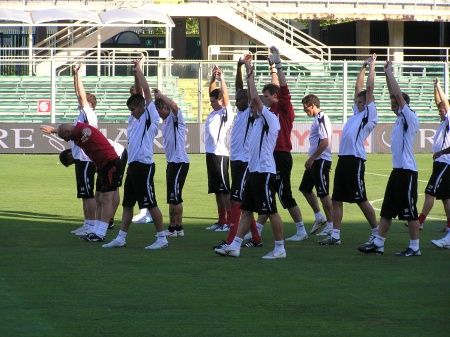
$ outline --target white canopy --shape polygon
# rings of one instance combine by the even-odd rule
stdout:
[[[147,7],[143,7],[139,8],[126,8],[114,9],[98,13],[103,23],[107,24],[118,23],[137,23],[144,20],[152,21],[166,24],[168,26],[174,26],[173,22],[170,17],[166,14],[154,10]]]
[[[32,19],[29,12],[23,11],[24,10],[10,9],[0,9],[0,21],[15,22],[20,22],[30,24],[32,24]]]

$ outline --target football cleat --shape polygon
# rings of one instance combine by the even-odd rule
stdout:
[[[210,231],[214,231],[221,226],[219,223],[215,223],[211,225],[205,228],[205,229]]]
[[[331,235],[331,232],[333,228],[334,227],[330,226],[327,225],[322,231],[316,234],[316,236],[327,236]]]
[[[308,234],[305,232],[300,234],[298,233],[297,233],[290,237],[285,240],[287,241],[302,241],[308,239]]]
[[[379,246],[375,245],[372,241],[372,243],[365,245],[367,244],[361,245],[363,246],[358,247],[358,249],[361,253],[370,254],[372,253],[378,255],[382,255],[384,252],[384,246]]]
[[[432,244],[439,248],[448,249],[450,249],[450,241],[445,238],[441,238],[443,239],[435,240],[431,240]]]
[[[213,245],[213,250],[216,249],[220,249],[225,247],[226,245],[227,247],[227,242],[224,240],[222,240],[218,245],[214,246]]]
[[[341,244],[341,240],[339,239],[337,239],[331,236],[330,236],[325,239],[320,241],[319,240],[319,244],[323,246],[326,245],[339,245]]]
[[[417,256],[421,256],[421,254],[420,249],[414,250],[408,247],[406,250],[399,252],[395,253],[396,256],[402,256],[406,257]]]
[[[81,236],[79,237],[88,242],[103,242],[104,240],[105,239],[101,237],[94,233],[90,233],[84,236]]]
[[[239,257],[240,255],[240,250],[238,250],[232,249],[230,245],[227,245],[222,248],[215,248],[214,250],[216,254],[223,256]]]
[[[272,251],[262,257],[262,259],[277,259],[286,258],[286,251],[284,250],[280,250],[282,251],[276,251],[278,252]]]
[[[126,242],[124,241],[122,242],[116,239],[115,239],[110,242],[101,246],[104,248],[119,248],[126,247]]]
[[[241,247],[252,248],[259,248],[263,246],[263,245],[262,241],[258,242],[254,241],[253,239],[249,239],[249,240],[244,241],[241,246]]]
[[[314,234],[320,230],[326,223],[326,218],[321,218],[323,219],[315,220],[310,231],[311,236],[313,234]]]
[[[157,250],[161,249],[169,247],[168,246],[168,242],[166,239],[162,240],[161,239],[157,239],[154,243],[150,245],[145,247],[144,249],[151,250]]]

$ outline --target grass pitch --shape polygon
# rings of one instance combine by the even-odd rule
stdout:
[[[170,239],[169,249],[152,252],[142,249],[154,240],[154,225],[132,225],[127,241],[128,248],[107,250],[94,243],[86,243],[69,234],[70,230],[80,225],[82,220],[81,203],[76,199],[73,168],[63,168],[56,156],[16,155],[0,155],[0,318],[0,337],[56,336],[157,336],[218,337],[241,336],[258,337],[287,336],[448,336],[448,321],[450,265],[450,251],[437,249],[430,244],[430,239],[440,238],[445,215],[441,204],[437,202],[421,234],[422,257],[408,258],[395,257],[393,252],[406,248],[408,241],[407,230],[400,221],[393,221],[383,256],[362,256],[355,248],[369,237],[368,225],[356,205],[345,205],[341,247],[319,247],[315,236],[302,243],[286,242],[287,260],[265,261],[259,258],[274,247],[270,227],[264,228],[264,248],[242,249],[240,258],[235,259],[216,256],[210,248],[227,235],[203,230],[216,220],[214,197],[206,194],[206,170],[203,155],[191,155],[191,165],[184,192],[184,217],[185,237]],[[366,184],[369,200],[373,201],[378,215],[391,165],[390,155],[370,155],[366,167]],[[294,155],[293,190],[309,230],[314,216],[297,189],[303,172],[304,155]],[[165,201],[165,164],[163,155],[158,155],[155,182],[159,205],[166,221],[169,212]],[[423,191],[432,168],[431,155],[417,155],[419,170],[419,211],[422,204]],[[281,214],[285,224],[285,237],[296,231],[289,215],[283,210]],[[116,236],[122,214],[120,208],[116,218],[116,229],[108,233],[108,240]]]

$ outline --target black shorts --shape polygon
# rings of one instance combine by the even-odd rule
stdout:
[[[221,193],[225,194],[229,193],[230,187],[228,170],[229,170],[229,156],[219,156],[210,153],[206,153],[206,160],[208,179],[208,193]]]
[[[118,187],[122,186],[123,177],[125,172],[126,167],[128,158],[128,154],[126,149],[125,148],[122,154],[120,159],[121,163],[120,174],[120,178],[118,183]]]
[[[416,205],[417,201],[417,179],[418,175],[415,171],[404,169],[393,169],[390,175],[386,188],[384,198],[381,209],[380,216],[389,219],[395,218],[397,215],[399,220],[418,220],[418,214]]]
[[[81,198],[86,199],[94,197],[95,175],[96,169],[95,165],[89,161],[85,161],[75,160],[75,170],[77,189],[77,198]]]
[[[359,203],[367,200],[366,193],[364,176],[365,172],[365,163],[363,159],[352,156],[339,156],[335,172],[332,200],[351,203]]]
[[[276,190],[276,175],[269,173],[265,173],[252,172],[249,175],[244,188],[243,199],[241,206],[241,209],[246,211],[255,212],[266,215],[277,213],[275,196]]]
[[[121,173],[122,167],[122,163],[120,159],[116,159],[109,162],[99,171],[98,170],[96,185],[96,191],[102,193],[109,192],[117,190],[117,189],[122,178],[123,173]]]
[[[167,196],[167,203],[175,205],[179,204],[183,202],[182,195],[182,191],[186,178],[187,174],[189,170],[189,163],[180,163],[168,162],[166,169],[166,174]]]
[[[316,189],[317,197],[321,198],[326,197],[329,193],[329,175],[331,167],[331,161],[320,159],[319,160],[315,160],[310,170],[305,170],[299,189],[302,192],[311,193],[314,186]]]
[[[281,204],[284,209],[288,209],[296,206],[297,205],[296,201],[293,197],[291,187],[291,174],[293,163],[291,152],[274,151],[274,159],[276,164],[277,176],[276,174],[277,184],[277,191],[279,198]]]
[[[122,205],[126,207],[133,207],[137,201],[139,208],[141,209],[145,208],[150,209],[157,206],[156,196],[155,195],[154,182],[155,164],[145,164],[138,162],[131,162],[128,166],[124,187],[124,193]]]
[[[433,169],[432,174],[429,180],[426,188],[425,193],[435,197],[439,200],[443,200],[450,199],[450,165],[440,162],[433,162]]]
[[[248,178],[248,163],[241,161],[231,161],[230,163],[232,182],[230,194],[230,200],[236,201],[238,202],[242,202],[244,188],[246,179]]]

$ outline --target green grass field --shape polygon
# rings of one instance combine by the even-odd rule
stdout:
[[[75,197],[74,171],[59,164],[56,156],[0,155],[0,319],[0,337],[54,336],[58,337],[71,336],[160,336],[214,337],[246,336],[251,337],[336,336],[448,336],[449,325],[448,312],[450,297],[448,289],[450,278],[450,251],[436,249],[429,240],[442,237],[441,229],[446,219],[442,205],[437,202],[421,234],[422,257],[402,258],[394,256],[395,251],[405,248],[409,240],[406,228],[398,221],[393,221],[384,256],[363,256],[356,251],[357,246],[369,237],[368,225],[356,206],[345,205],[341,246],[320,247],[315,237],[302,243],[286,243],[288,257],[284,260],[265,261],[259,258],[274,247],[270,226],[265,227],[263,248],[243,249],[238,259],[218,257],[210,248],[225,237],[225,233],[213,233],[203,230],[216,219],[214,196],[206,194],[206,171],[203,155],[191,155],[191,167],[184,191],[185,237],[171,239],[168,250],[149,252],[142,248],[154,240],[154,225],[133,225],[128,236],[128,248],[112,250],[102,249],[99,244],[85,242],[68,233],[82,222],[81,204]],[[373,200],[378,214],[391,165],[390,155],[370,155],[366,168],[366,184],[369,199]],[[293,188],[309,230],[314,216],[297,190],[303,171],[304,155],[294,155]],[[165,201],[165,165],[163,156],[158,155],[155,183],[159,204],[167,221],[168,211]],[[420,211],[425,184],[431,172],[431,155],[418,155],[420,196],[418,206]],[[287,237],[296,230],[286,211],[281,211]],[[108,234],[108,239],[115,237],[119,227],[121,210],[116,214],[116,228]]]

